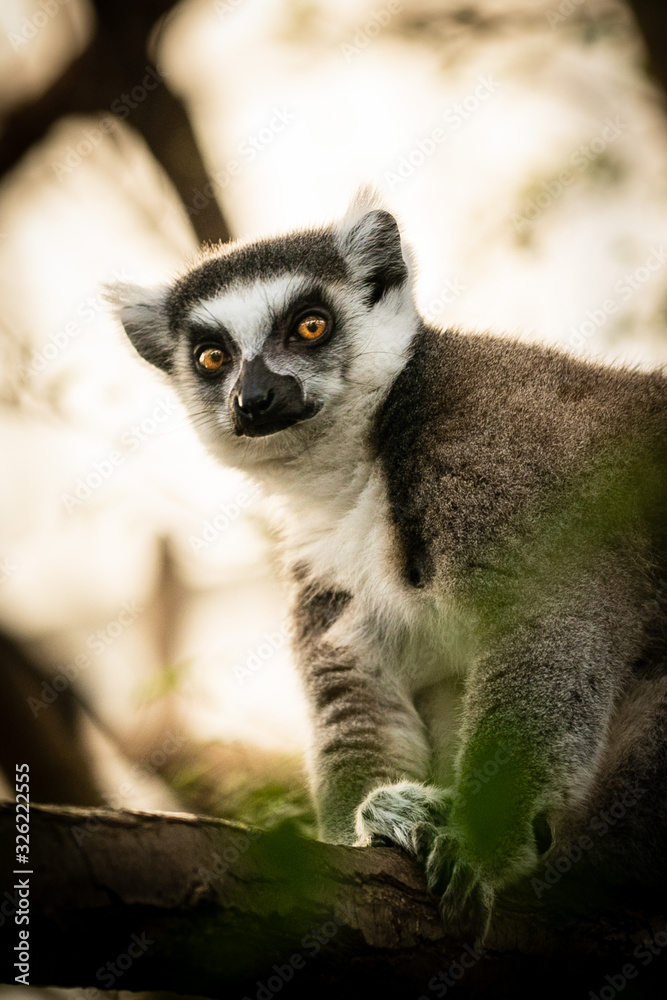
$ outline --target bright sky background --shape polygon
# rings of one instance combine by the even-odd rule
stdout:
[[[461,25],[419,30],[420,14],[458,6],[435,0],[356,2],[345,0],[195,0],[182,6],[167,30],[157,63],[168,84],[187,101],[231,230],[242,239],[336,217],[361,183],[374,183],[398,215],[419,260],[418,300],[431,321],[544,341],[585,354],[642,365],[664,363],[667,259],[667,120],[640,66],[643,55],[621,4],[584,0],[573,15],[554,21],[558,3],[481,2],[487,14],[515,12],[506,27],[480,38]],[[183,665],[169,709],[193,734],[300,750],[304,740],[304,707],[284,642],[285,604],[256,498],[241,504],[247,484],[206,457],[167,388],[132,354],[99,298],[101,285],[119,275],[154,281],[175,271],[195,246],[182,207],[132,131],[124,129],[121,142],[100,134],[94,118],[63,120],[0,186],[0,444],[3,471],[0,487],[0,622],[44,655],[69,663],[86,654],[77,681],[110,726],[127,737],[161,723],[161,704],[147,702],[147,693],[165,661],[160,639],[162,605],[171,593],[169,665]],[[28,38],[41,5],[23,0],[5,0],[0,8],[0,93],[7,104],[42,83],[93,30],[84,0],[71,0]],[[581,30],[582,8],[605,10],[609,31]],[[164,545],[169,547],[176,581],[165,587],[159,559]],[[77,483],[92,478],[88,496],[73,504]]]

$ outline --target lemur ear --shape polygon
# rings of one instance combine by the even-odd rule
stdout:
[[[165,307],[168,290],[166,286],[144,287],[128,283],[119,283],[105,288],[105,296],[122,324],[129,339],[137,351],[146,361],[165,372],[170,373],[172,368],[172,356],[177,341],[169,326]]]
[[[390,288],[404,284],[409,276],[408,260],[402,244],[399,228],[395,218],[387,211],[378,207],[371,208],[360,215],[353,208],[344,221],[343,236],[343,249],[350,262],[352,272],[369,290],[369,305],[375,305]]]

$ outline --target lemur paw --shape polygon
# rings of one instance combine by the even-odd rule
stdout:
[[[434,837],[426,862],[426,875],[429,892],[438,902],[439,909],[444,925],[458,936],[472,934],[478,938],[483,938],[489,926],[496,894],[492,883],[474,866],[459,858],[456,840],[445,830]]]
[[[356,822],[357,846],[381,846],[398,845],[409,853],[425,861],[438,828],[446,822],[447,794],[434,788],[405,781],[396,784],[382,786],[371,791],[357,809]]]
[[[480,837],[465,833],[459,822],[459,813],[452,807],[448,824],[440,830],[431,843],[425,866],[429,891],[438,900],[440,912],[445,926],[458,934],[472,934],[483,940],[489,928],[497,893],[513,882],[528,874],[534,869],[538,856],[535,840],[531,826],[525,829],[519,824],[511,830],[507,838]]]
[[[429,892],[437,900],[444,925],[454,933],[483,939],[489,927],[497,891],[534,869],[538,855],[532,826],[520,821],[506,830],[493,827],[484,831],[485,836],[476,835],[461,818],[461,808],[456,809],[454,793],[406,781],[392,785],[381,786],[370,793],[357,809],[356,822],[357,846],[400,846],[424,865]]]
[[[406,781],[397,784],[379,787],[370,793],[358,808],[356,818],[357,846],[399,846],[421,861],[425,868],[429,891],[437,901],[445,925],[463,933],[483,934],[488,925],[495,894],[491,886],[469,865],[460,860],[458,843],[448,826],[452,803],[453,793]]]

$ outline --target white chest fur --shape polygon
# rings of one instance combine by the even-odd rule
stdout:
[[[313,484],[297,499],[293,496],[288,505],[281,504],[286,557],[291,564],[308,568],[311,582],[319,587],[348,592],[353,600],[327,637],[331,642],[364,650],[379,667],[396,675],[410,692],[415,692],[448,676],[465,671],[470,658],[467,644],[461,642],[461,623],[451,601],[433,590],[413,588],[405,579],[399,547],[390,517],[385,485],[380,470],[370,465],[356,471],[357,483],[353,476],[339,491],[319,496],[312,492]]]

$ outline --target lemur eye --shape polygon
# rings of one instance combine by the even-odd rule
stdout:
[[[210,346],[198,350],[195,355],[198,366],[208,373],[214,373],[220,370],[226,362],[230,359],[223,349],[219,347]]]
[[[307,340],[317,340],[324,334],[328,327],[328,323],[326,319],[320,316],[314,315],[310,315],[303,318],[297,326],[296,331],[299,336]]]

